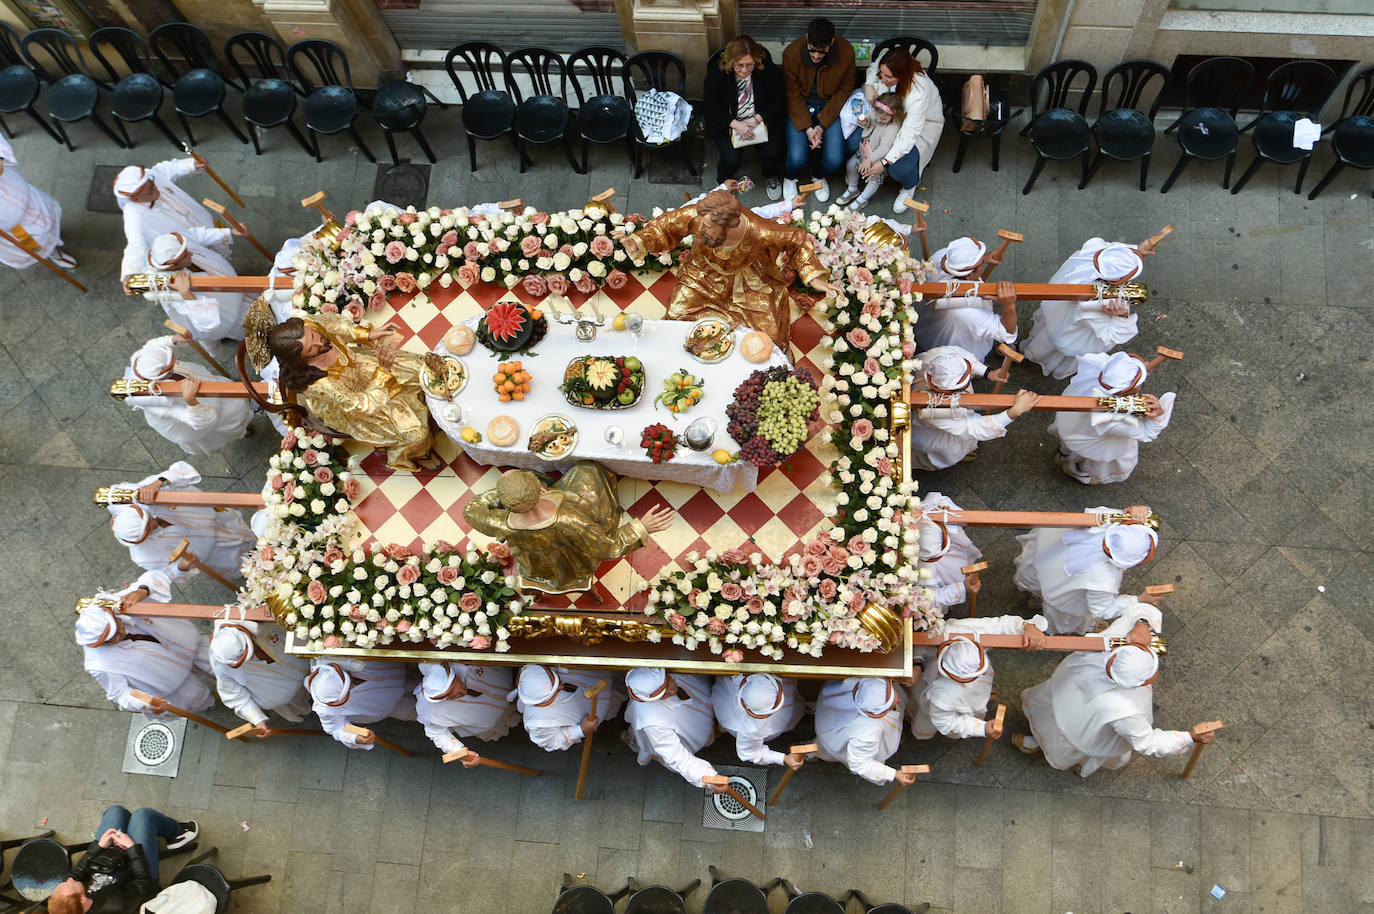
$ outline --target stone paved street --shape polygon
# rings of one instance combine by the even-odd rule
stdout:
[[[106,392],[137,345],[163,331],[157,306],[121,295],[116,274],[123,240],[119,216],[85,209],[95,166],[155,162],[172,148],[141,126],[135,151],[118,150],[85,125],[72,154],[26,123],[15,145],[24,175],[62,201],[66,241],[91,292],[83,296],[41,269],[0,272],[0,838],[30,833],[44,817],[65,841],[86,839],[107,804],[151,805],[199,822],[229,876],[272,873],[272,882],[237,893],[232,909],[246,914],[445,911],[534,914],[548,910],[564,871],[611,890],[633,874],[646,883],[707,879],[707,864],[759,881],[782,875],[805,889],[839,894],[856,885],[875,901],[930,902],[940,913],[1374,912],[1374,713],[1366,696],[1374,674],[1374,561],[1367,517],[1374,508],[1374,427],[1360,403],[1373,385],[1370,281],[1374,258],[1368,174],[1348,171],[1314,203],[1291,193],[1292,172],[1269,166],[1237,197],[1219,189],[1220,166],[1192,166],[1167,196],[1156,190],[1177,155],[1173,139],[1161,138],[1148,193],[1135,190],[1135,165],[1105,167],[1087,191],[1076,190],[1076,165],[1050,165],[1029,197],[1019,193],[1033,159],[1009,130],[998,174],[979,145],[956,176],[950,127],[918,196],[931,202],[932,247],[964,232],[990,239],[1000,227],[1025,233],[996,277],[1041,283],[1091,234],[1135,243],[1171,222],[1177,229],[1145,267],[1152,293],[1131,350],[1184,349],[1186,361],[1161,367],[1149,390],[1179,392],[1174,420],[1127,483],[1091,490],[1059,474],[1045,414],[1031,414],[981,449],[979,460],[919,479],[967,508],[1064,510],[1147,503],[1165,519],[1158,557],[1125,584],[1175,583],[1163,605],[1169,649],[1156,690],[1156,723],[1174,728],[1221,716],[1227,725],[1188,782],[1178,778],[1183,759],[1144,760],[1082,780],[997,744],[985,768],[972,767],[978,741],[906,741],[896,759],[934,769],[883,814],[873,808],[883,791],[831,766],[807,766],[759,834],[703,829],[700,793],[659,768],[641,768],[613,735],[598,736],[587,798],[573,801],[577,754],[545,754],[513,736],[490,748],[493,757],[546,769],[542,779],[442,765],[416,724],[387,723],[380,731],[419,751],[417,758],[349,751],[329,740],[299,737],[243,746],[191,725],[178,779],[120,774],[130,714],[110,709],[72,643],[73,599],[130,579],[131,564],[90,497],[95,486],[142,478],[182,455]],[[557,148],[535,149],[535,167],[520,176],[509,145],[482,143],[477,174],[470,174],[456,110],[432,113],[425,130],[442,159],[432,170],[428,201],[448,206],[520,197],[544,209],[569,208],[614,185],[623,211],[678,203],[689,186],[632,180],[622,148],[594,149],[590,176],[572,175]],[[371,201],[377,168],[332,139],[319,166],[277,131],[261,159],[216,128],[214,136],[200,150],[245,200],[247,224],[270,248],[312,226],[296,201],[319,188],[339,210]],[[275,437],[261,417],[255,435],[195,463],[212,489],[257,490]],[[1011,583],[1015,530],[974,533],[989,562],[979,614],[1031,612]],[[1006,652],[998,657],[997,693],[1009,706],[1009,733],[1024,729],[1018,693],[1049,675],[1055,657]],[[222,600],[219,585],[200,583],[178,591],[190,603]],[[263,259],[241,242],[234,257],[241,272],[263,273]],[[1011,383],[1058,393],[1028,362]],[[225,196],[203,176],[183,183],[195,196]],[[734,746],[726,739],[706,756],[729,764]],[[869,211],[886,212],[893,190],[888,186]],[[1320,151],[1310,174],[1324,172],[1330,151]]]

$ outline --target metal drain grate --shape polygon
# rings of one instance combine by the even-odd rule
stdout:
[[[126,772],[171,777],[177,777],[187,722],[179,718],[169,721],[149,721],[141,715],[134,715],[130,728],[122,771]]]
[[[728,794],[717,795],[708,792],[705,798],[702,825],[708,828],[757,832],[763,832],[766,824],[743,807],[738,800]],[[717,773],[729,777],[731,787],[758,809],[766,813],[766,788],[767,774],[765,769],[716,766]]]

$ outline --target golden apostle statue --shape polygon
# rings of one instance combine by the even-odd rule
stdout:
[[[356,440],[387,451],[387,465],[399,470],[438,470],[443,461],[433,452],[428,410],[419,380],[420,356],[398,351],[400,337],[394,326],[368,327],[339,314],[318,314],[308,319],[292,318],[273,327],[267,337],[268,347],[279,363],[282,386],[295,392],[309,412],[324,424]]]
[[[464,508],[464,519],[477,531],[505,541],[517,565],[520,590],[533,589],[552,594],[586,591],[592,587],[595,571],[601,563],[627,554],[649,543],[649,534],[669,528],[674,512],[667,507],[654,508],[641,520],[629,517],[619,505],[616,477],[594,461],[580,461],[552,486],[546,487],[535,473],[527,470],[509,470],[500,477],[495,488],[474,497]]]
[[[788,270],[811,288],[838,295],[840,287],[830,282],[830,272],[820,263],[811,237],[800,228],[779,225],[742,207],[736,195],[722,189],[707,194],[699,203],[673,210],[651,220],[632,236],[615,233],[632,259],[641,263],[647,253],[657,255],[675,249],[688,234],[695,237],[691,248],[683,256],[677,272],[677,283],[667,308],[667,318],[675,320],[694,320],[713,315],[766,333],[787,352],[791,324]]]

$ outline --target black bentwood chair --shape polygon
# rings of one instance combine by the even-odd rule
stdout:
[[[164,86],[154,71],[147,44],[139,34],[127,28],[111,26],[96,30],[88,39],[88,47],[109,78],[102,86],[112,92],[111,112],[121,135],[129,148],[134,146],[124,124],[151,121],[178,150],[182,145],[158,114],[165,93]],[[111,58],[120,62],[129,75],[122,75]]]
[[[231,880],[226,879],[219,868],[202,862],[217,852],[217,848],[212,847],[186,864],[171,883],[195,882],[207,889],[216,899],[216,914],[226,914],[229,907],[231,894],[235,891],[250,886],[269,882],[272,878],[270,874]]]
[[[168,23],[155,28],[149,36],[149,44],[154,54],[174,80],[171,86],[174,106],[190,144],[194,146],[196,142],[189,120],[214,115],[245,145],[249,140],[223,109],[228,85],[238,86],[227,81],[221,73],[209,38],[204,31],[188,23]]]
[[[614,914],[615,900],[594,886],[588,885],[573,885],[574,880],[570,873],[564,873],[558,896],[552,909],[552,914]],[[623,889],[614,896],[618,898],[624,893]]]
[[[680,890],[675,890],[659,885],[641,887],[634,877],[630,877],[625,888],[616,893],[611,897],[617,900],[626,893],[632,893],[622,914],[687,914],[685,897],[700,885],[701,879],[696,879]]]
[[[928,74],[933,74],[938,65],[938,51],[935,45],[926,39],[916,36],[893,36],[883,41],[877,45],[872,53],[869,66],[875,66],[879,65],[884,54],[896,47],[905,47],[914,59],[919,60]],[[924,53],[929,60],[921,60],[920,55]]]
[[[703,914],[769,914],[767,895],[773,888],[782,883],[782,878],[777,878],[761,887],[746,879],[740,878],[723,878],[713,864],[708,867],[712,881],[711,888],[703,906]]]
[[[1247,61],[1234,57],[1214,57],[1197,64],[1189,73],[1185,82],[1185,107],[1179,119],[1165,131],[1176,132],[1181,151],[1179,160],[1161,188],[1161,193],[1167,193],[1190,160],[1215,161],[1226,158],[1222,187],[1228,189],[1235,159],[1240,130],[1236,118],[1240,103],[1254,78],[1254,67]]]
[[[1309,194],[1308,199],[1315,199],[1346,166],[1364,169],[1374,168],[1374,66],[1357,73],[1349,85],[1339,119],[1325,135],[1331,137],[1332,149],[1337,159]]]
[[[420,128],[428,109],[428,99],[446,110],[446,105],[430,93],[428,89],[405,80],[397,80],[381,86],[374,97],[370,113],[382,130],[394,164],[400,164],[394,137],[395,132],[405,132],[413,136],[431,163],[437,163],[437,158]]]
[[[1293,142],[1295,122],[1304,117],[1316,121],[1335,87],[1337,80],[1334,70],[1326,64],[1312,60],[1299,60],[1284,64],[1275,69],[1268,77],[1260,114],[1241,131],[1251,131],[1256,153],[1255,158],[1231,189],[1232,194],[1238,193],[1266,160],[1282,165],[1299,164],[1294,193],[1300,194],[1313,150],[1296,147]]]
[[[631,163],[635,162],[636,150],[630,135],[634,120],[633,108],[628,100],[629,89],[625,73],[626,56],[608,47],[589,47],[578,51],[567,60],[568,76],[577,97],[576,123],[581,139],[581,172],[587,173],[590,143],[609,144],[622,140],[626,142]],[[591,80],[591,90],[583,88],[582,77]]]
[[[914,909],[898,903],[888,903],[876,905],[871,901],[858,889],[851,889],[844,901],[846,908],[851,899],[858,899],[863,906],[864,914],[925,914],[931,907],[930,902],[923,902]]]
[[[636,54],[627,59],[625,68],[631,105],[637,101],[637,92],[652,89],[660,91],[670,91],[685,98],[686,69],[682,59],[672,53],[661,51],[649,51]],[[645,154],[650,150],[662,150],[677,146],[682,149],[686,166],[693,177],[700,177],[700,171],[692,156],[692,144],[685,142],[692,134],[691,126],[676,139],[664,144],[649,144],[645,138],[636,118],[633,124],[633,135],[637,150],[634,178],[640,177],[644,169]]]
[[[231,36],[225,43],[224,56],[244,87],[243,114],[256,154],[261,156],[262,150],[256,131],[284,125],[293,138],[313,157],[318,153],[301,133],[294,122],[294,114],[298,99],[304,98],[304,94],[291,82],[283,45],[275,38],[262,32],[244,31]],[[250,63],[256,74],[249,71]]]
[[[513,126],[522,174],[532,163],[526,152],[526,144],[543,145],[560,142],[573,171],[581,173],[567,136],[572,114],[566,100],[567,72],[561,56],[555,51],[538,47],[525,47],[506,54],[503,66],[506,90],[516,103]],[[532,86],[532,93],[527,96],[521,91],[520,80],[523,76]]]
[[[476,140],[493,140],[512,131],[516,107],[515,102],[505,90],[503,81],[498,84],[498,73],[504,79],[505,54],[498,46],[484,42],[468,42],[451,48],[445,56],[445,68],[462,100],[461,115],[470,157],[470,173],[476,170]],[[473,84],[471,93],[465,83],[464,73]],[[460,69],[459,60],[464,66]]]
[[[1112,68],[1103,79],[1099,116],[1092,129],[1099,149],[1087,173],[1079,185],[1079,189],[1084,189],[1107,158],[1123,162],[1141,160],[1139,190],[1145,191],[1155,135],[1154,118],[1170,83],[1169,70],[1161,64],[1147,60],[1125,61]],[[1160,81],[1152,101],[1146,106],[1141,105],[1142,98],[1156,78]]]
[[[105,123],[96,111],[100,88],[87,69],[77,43],[63,31],[53,28],[40,28],[25,34],[21,40],[22,53],[37,76],[50,87],[46,93],[51,125],[69,149],[75,151],[64,125],[89,118],[111,141],[122,148],[128,147]],[[56,72],[50,72],[35,56],[35,47],[48,57]]]
[[[1028,194],[1048,159],[1062,161],[1081,156],[1083,181],[1087,180],[1089,173],[1089,152],[1091,131],[1084,117],[1098,78],[1095,69],[1088,61],[1070,59],[1056,62],[1042,69],[1033,78],[1031,92],[1031,120],[1022,132],[1029,133],[1031,143],[1038,156],[1022,192]],[[1076,109],[1069,107],[1069,96],[1080,76],[1085,84],[1078,89],[1081,93]]]
[[[315,149],[316,161],[323,161],[318,134],[329,135],[347,132],[370,162],[376,164],[376,159],[355,127],[359,104],[346,55],[338,44],[324,39],[306,39],[292,44],[287,50],[287,60],[290,71],[305,94],[305,122]]]
[[[0,115],[24,111],[57,142],[61,143],[62,139],[35,110],[34,103],[39,93],[40,83],[38,75],[25,59],[21,49],[19,35],[7,24],[0,21]],[[0,127],[11,140],[15,135],[7,123],[0,116]]]

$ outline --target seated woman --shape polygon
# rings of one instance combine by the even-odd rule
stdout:
[[[905,47],[897,47],[888,51],[873,65],[868,68],[864,89],[870,101],[887,91],[901,96],[904,116],[899,134],[885,155],[875,175],[879,177],[886,171],[900,186],[893,207],[894,213],[903,213],[908,208],[903,201],[915,193],[921,173],[929,162],[938,143],[944,126],[942,101],[937,88],[918,60],[914,59]]]
[[[752,146],[758,151],[768,196],[775,201],[781,197],[781,178],[786,148],[786,91],[780,67],[776,66],[766,50],[748,35],[741,35],[730,42],[720,54],[718,66],[708,66],[703,88],[704,114],[707,135],[716,145],[719,152],[716,183],[722,183],[738,175],[745,150]]]

